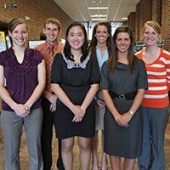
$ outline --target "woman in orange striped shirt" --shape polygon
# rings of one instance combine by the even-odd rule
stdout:
[[[139,159],[139,170],[165,170],[164,149],[164,135],[169,115],[168,109],[169,107],[169,101],[168,92],[170,88],[170,53],[162,48],[158,47],[157,42],[159,41],[160,37],[161,30],[160,26],[157,22],[153,21],[147,21],[144,25],[142,32],[143,32],[143,40],[146,45],[142,50],[135,54],[144,61],[147,70],[148,80],[148,90],[145,91],[144,99],[142,104],[143,108],[143,148],[141,157]]]

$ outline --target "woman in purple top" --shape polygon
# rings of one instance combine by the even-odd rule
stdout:
[[[8,32],[12,43],[12,47],[5,51],[0,53],[0,96],[2,99],[2,106],[1,119],[2,129],[4,137],[5,147],[5,170],[20,170],[19,154],[22,131],[22,125],[24,126],[26,133],[29,154],[30,166],[30,170],[42,170],[43,162],[41,152],[41,146],[40,142],[41,132],[42,118],[41,99],[41,95],[43,90],[45,86],[45,66],[44,62],[43,57],[40,52],[32,49],[27,48],[28,33],[28,29],[24,19],[16,18],[11,21],[8,26]]]

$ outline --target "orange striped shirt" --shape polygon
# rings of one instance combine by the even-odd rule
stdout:
[[[142,106],[152,108],[163,108],[168,106],[169,105],[169,101],[168,92],[170,89],[170,52],[167,51],[163,49],[161,49],[161,51],[160,55],[153,63],[149,64],[145,64],[147,72],[148,80],[148,90],[145,91],[144,100],[143,98]],[[142,50],[138,52],[137,51],[136,56],[141,59],[142,59],[142,55],[143,51]]]

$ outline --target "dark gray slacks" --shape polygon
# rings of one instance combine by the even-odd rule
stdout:
[[[143,140],[142,155],[140,156],[138,161],[139,167],[140,170],[165,170],[165,166],[164,147],[164,135],[168,119],[169,115],[168,107],[160,109],[148,108],[143,107],[143,112],[142,110],[143,118]]]

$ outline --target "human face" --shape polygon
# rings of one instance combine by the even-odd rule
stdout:
[[[13,46],[20,46],[22,47],[26,45],[27,44],[28,36],[28,32],[27,28],[25,24],[20,24],[16,26],[12,32],[9,31],[9,36],[10,36],[12,40]]]
[[[46,27],[43,29],[45,36],[46,34],[46,39],[49,43],[53,43],[57,41],[58,36],[60,32],[60,31],[57,25],[56,24],[48,23],[44,26]]]
[[[104,25],[99,25],[96,30],[96,34],[95,34],[97,41],[97,42],[101,44],[106,43],[107,39],[110,35],[109,35],[107,27]]]
[[[152,27],[147,25],[144,31],[143,38],[144,41],[147,46],[149,46],[156,45],[157,47],[157,41],[159,40],[159,36],[160,36]]]
[[[81,50],[82,45],[83,47],[85,36],[83,32],[83,31],[80,26],[74,26],[71,28],[70,29],[68,33],[67,39],[70,45],[72,50]]]
[[[123,53],[124,53],[128,52],[129,46],[130,48],[131,41],[128,33],[124,32],[119,33],[117,35],[116,42],[116,46],[118,50],[118,52]]]

